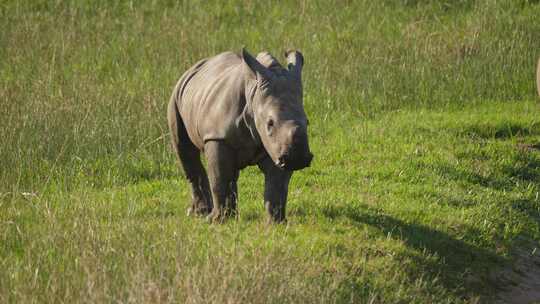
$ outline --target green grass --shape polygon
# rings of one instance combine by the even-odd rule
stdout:
[[[43,302],[314,303],[464,303],[487,302],[497,287],[497,270],[512,264],[515,250],[540,246],[540,112],[534,86],[534,73],[540,39],[539,6],[535,1],[386,1],[325,2],[311,1],[278,3],[249,1],[225,4],[209,2],[75,1],[0,1],[0,276],[0,303]],[[310,119],[310,139],[315,158],[312,167],[295,174],[290,188],[287,225],[267,227],[262,202],[263,178],[255,167],[242,171],[239,183],[239,219],[218,226],[185,216],[190,194],[169,146],[165,115],[168,98],[179,75],[198,59],[226,50],[238,50],[244,45],[254,52],[266,49],[277,55],[290,46],[301,49],[306,59],[304,73],[306,109]]]

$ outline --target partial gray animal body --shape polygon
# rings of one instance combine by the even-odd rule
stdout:
[[[539,97],[540,95],[540,58],[539,58],[537,66],[537,90]]]
[[[225,217],[237,215],[237,181],[240,170],[250,165],[258,165],[265,177],[264,203],[271,221],[278,222],[285,220],[285,209],[289,182],[293,171],[309,166],[313,157],[309,148],[307,132],[308,121],[303,107],[301,71],[304,59],[299,51],[286,51],[287,68],[283,67],[273,56],[266,52],[260,53],[255,59],[243,48],[240,54],[228,52],[200,61],[183,74],[174,89],[168,108],[168,121],[171,133],[172,143],[192,190],[192,202],[187,214],[207,215],[211,221],[222,221]],[[207,161],[207,170],[203,167],[200,157],[202,151]]]

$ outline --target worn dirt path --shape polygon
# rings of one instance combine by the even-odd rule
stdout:
[[[520,251],[517,256],[515,264],[511,268],[503,270],[499,275],[499,278],[501,290],[497,295],[497,299],[496,303],[501,304],[535,304],[540,303],[540,248],[536,248],[536,250]]]

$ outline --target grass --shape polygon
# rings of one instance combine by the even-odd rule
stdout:
[[[498,285],[498,269],[512,265],[514,251],[527,246],[538,247],[540,208],[540,112],[534,86],[534,73],[538,52],[540,6],[532,1],[397,1],[327,3],[314,1],[277,3],[244,1],[225,4],[210,2],[0,1],[0,266],[0,302],[103,302],[258,303],[310,302],[364,303],[489,303]],[[243,44],[254,52],[266,49],[277,55],[290,46],[299,47],[305,55],[305,104],[310,120],[310,140],[316,158],[311,168],[295,174],[290,188],[287,226],[266,226],[262,203],[262,176],[255,167],[243,170],[239,183],[239,219],[219,226],[185,216],[189,194],[169,145],[165,117],[167,99],[179,75],[198,59],[226,50],[239,50]]]

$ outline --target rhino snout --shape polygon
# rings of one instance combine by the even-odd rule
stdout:
[[[304,168],[310,166],[313,156],[313,155],[310,151],[308,142],[307,129],[305,124],[293,120],[289,120],[281,124],[280,131],[278,132],[276,137],[277,143],[276,147],[279,147],[276,152],[274,160],[275,165],[281,169],[290,171],[303,169]]]
[[[278,157],[276,164],[280,169],[293,171],[302,169],[310,166],[311,162],[313,158],[313,154],[308,152],[299,156],[293,156],[288,153],[283,154]]]

